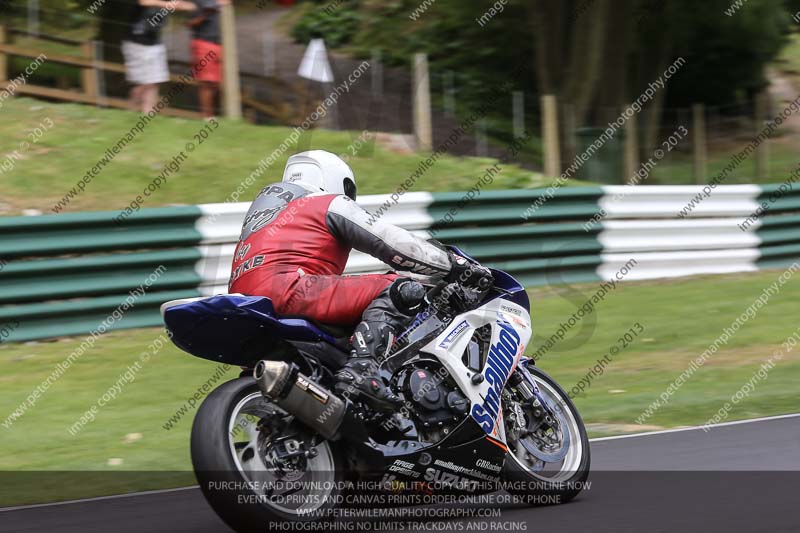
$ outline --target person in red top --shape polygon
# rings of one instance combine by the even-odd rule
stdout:
[[[421,307],[426,290],[418,281],[392,274],[342,276],[351,249],[356,249],[379,259],[396,269],[453,281],[468,270],[479,270],[478,276],[489,276],[489,270],[468,264],[465,259],[400,228],[375,218],[357,204],[355,178],[349,166],[336,155],[318,149],[290,156],[281,182],[266,186],[259,193],[246,214],[239,242],[235,250],[229,292],[269,297],[280,315],[303,315],[324,324],[355,325],[351,358],[337,374],[339,390],[350,387],[356,390],[377,410],[390,410],[401,401],[384,384],[378,372],[377,359],[389,354],[398,330]]]
[[[191,30],[191,52],[193,64],[193,71],[195,78],[198,82],[198,97],[202,115],[206,118],[214,117],[215,103],[222,77],[221,69],[223,53],[221,45],[220,11],[223,6],[230,5],[231,0],[196,0],[197,9],[192,17],[187,23]]]

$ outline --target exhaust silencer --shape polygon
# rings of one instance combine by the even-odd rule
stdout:
[[[284,362],[262,360],[256,366],[253,374],[263,395],[310,428],[316,431],[326,439],[335,440],[346,413],[346,405],[344,401],[299,372],[299,368],[295,365]]]

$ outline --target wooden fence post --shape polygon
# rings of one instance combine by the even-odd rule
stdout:
[[[27,0],[27,17],[28,31],[34,36],[38,37],[40,32],[39,7],[39,0]]]
[[[755,162],[756,164],[756,177],[759,182],[767,181],[769,178],[769,139],[767,138],[757,146]],[[765,119],[769,112],[769,97],[768,93],[765,89],[756,96],[755,105],[754,135],[758,136],[763,128]]]
[[[247,121],[256,125],[257,121],[257,111],[252,107],[247,107],[244,111],[244,116]],[[256,96],[254,91],[252,85],[245,85],[242,90],[243,94],[243,101],[250,100],[255,100]]]
[[[489,155],[487,132],[487,123],[485,118],[481,118],[476,123],[475,128],[476,150],[476,155],[479,157],[488,157]]]
[[[87,96],[93,99],[95,104],[97,104],[97,79],[92,66],[81,68],[82,89]],[[92,42],[89,41],[82,44],[81,47],[82,54],[88,61],[93,62],[94,60],[94,47]]]
[[[561,175],[558,117],[556,95],[544,95],[541,97],[542,107],[542,124],[544,156],[544,170],[545,176],[552,177],[556,177]]]
[[[7,56],[4,52],[0,52],[0,81],[8,81],[8,63]],[[0,25],[0,45],[3,45],[7,43],[6,32],[6,28],[4,25]]]
[[[576,123],[575,108],[574,104],[566,103],[563,106],[563,130],[562,137],[565,144],[565,152],[568,158],[573,158],[577,153],[577,138],[576,133],[577,127]]]
[[[640,166],[639,155],[638,133],[637,122],[637,114],[633,114],[624,126],[625,136],[624,158],[625,162],[625,178],[622,183],[629,183],[634,180],[635,175]]]
[[[95,82],[97,89],[97,93],[98,105],[104,107],[108,107],[108,100],[106,88],[104,62],[105,64],[104,47],[104,43],[97,40],[91,41],[93,49],[93,69]]]
[[[454,117],[456,113],[455,84],[455,75],[453,71],[446,71],[443,75],[443,106],[445,115],[449,117]]]
[[[693,105],[692,109],[693,115],[693,132],[694,139],[693,148],[694,156],[693,173],[696,184],[705,184],[707,177],[707,153],[706,138],[705,115],[705,109],[703,104],[699,103]]]
[[[271,33],[266,31],[262,36],[263,69],[264,75],[265,77],[274,76],[276,75],[276,49],[275,42]]]
[[[377,102],[382,102],[384,91],[384,85],[382,55],[382,50],[378,48],[373,48],[371,54],[371,90],[372,98]]]
[[[336,130],[340,129],[339,101],[337,102],[327,108],[327,112],[323,117],[319,119],[318,124],[322,127],[327,129]],[[321,101],[327,98],[327,96],[334,92],[335,85],[331,82],[321,82],[322,92],[320,96]]]
[[[512,96],[512,112],[513,116],[512,121],[512,125],[513,135],[515,139],[522,138],[525,134],[525,120],[524,93],[521,91],[513,91]]]
[[[239,69],[236,35],[234,6],[229,3],[221,6],[221,25],[223,61],[223,103],[224,115],[229,118],[242,119],[242,108],[240,88]]]
[[[414,54],[413,85],[413,108],[414,128],[418,149],[424,151],[430,151],[433,145],[430,88],[428,62],[427,55],[423,53]]]

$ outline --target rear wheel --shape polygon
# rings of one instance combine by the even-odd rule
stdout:
[[[236,531],[263,531],[274,529],[276,523],[286,521],[308,521],[320,518],[340,501],[344,467],[338,447],[327,441],[322,441],[280,408],[266,400],[261,394],[253,378],[245,377],[224,384],[211,393],[200,407],[192,427],[191,448],[192,462],[203,494],[217,514]]]
[[[548,375],[534,366],[520,365],[505,391],[503,400],[506,435],[509,449],[504,468],[504,476],[508,484],[508,491],[526,503],[543,505],[565,503],[571,500],[584,488],[590,469],[590,447],[584,424],[577,410],[565,391]]]

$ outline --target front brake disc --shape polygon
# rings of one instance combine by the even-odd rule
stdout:
[[[544,401],[550,414],[545,416],[555,416],[557,424],[548,424],[552,427],[554,426],[560,429],[561,439],[559,450],[553,451],[545,451],[530,440],[532,439],[542,444],[546,444],[531,434],[519,440],[526,451],[538,459],[550,463],[560,462],[566,455],[570,448],[571,441],[569,431],[565,429],[568,427],[567,422],[560,410],[553,409],[552,404],[547,399],[537,395],[542,403]]]

